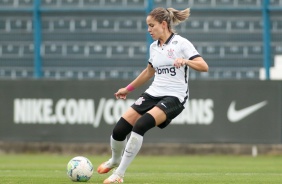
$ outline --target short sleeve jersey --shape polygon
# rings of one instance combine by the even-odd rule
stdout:
[[[189,73],[189,66],[183,66],[177,69],[177,68],[173,66],[173,63],[176,58],[180,58],[192,60],[193,59],[200,56],[198,52],[190,41],[178,35],[172,33],[166,42],[161,46],[159,45],[159,41],[154,41],[150,46],[150,54],[149,63],[155,70],[155,75],[154,79],[152,83],[146,91],[146,93],[156,97],[169,96],[173,96],[178,98],[181,103],[185,103],[189,96],[189,89],[188,85]]]

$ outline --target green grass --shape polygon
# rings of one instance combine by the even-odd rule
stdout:
[[[259,156],[255,158],[248,156],[160,156],[142,156],[138,155],[126,172],[125,183],[130,184],[199,184],[282,184],[282,156]],[[31,154],[10,155],[2,154],[0,157],[0,184],[70,184],[74,183],[67,178],[66,173],[66,166],[69,160],[76,155],[63,155]],[[93,177],[86,183],[93,184],[102,183],[105,178],[111,174],[99,175],[94,171]],[[84,155],[90,159],[95,168],[102,162],[109,158],[104,156],[96,156]]]

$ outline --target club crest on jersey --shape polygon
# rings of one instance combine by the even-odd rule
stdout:
[[[168,52],[168,54],[167,54],[169,58],[173,58],[174,56],[174,50],[172,49],[167,50]]]
[[[135,105],[141,105],[143,101],[144,101],[146,100],[142,97],[138,97],[140,98],[135,102]]]

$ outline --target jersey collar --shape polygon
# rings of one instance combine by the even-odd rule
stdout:
[[[170,37],[168,38],[164,44],[165,45],[167,45],[172,39],[174,35],[174,33],[171,33]],[[160,41],[158,39],[158,46],[160,46]]]

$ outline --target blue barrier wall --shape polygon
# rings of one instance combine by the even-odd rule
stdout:
[[[47,142],[100,142],[107,143],[112,132],[114,125],[131,104],[135,102],[147,86],[143,86],[128,95],[126,100],[117,100],[113,94],[116,90],[130,82],[125,80],[118,82],[114,80],[101,81],[87,80],[82,81],[34,80],[1,80],[0,85],[0,141],[30,142],[34,141]],[[181,114],[165,129],[154,128],[147,133],[145,142],[190,143],[215,143],[280,144],[282,140],[282,81],[190,81],[190,98]]]

